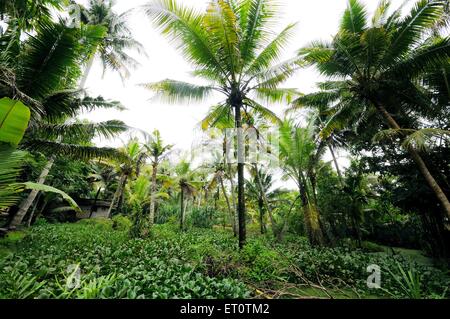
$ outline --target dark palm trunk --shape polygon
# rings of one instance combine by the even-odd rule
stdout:
[[[442,189],[438,184],[435,179],[432,175],[424,161],[418,152],[413,148],[411,147],[407,150],[418,167],[421,173],[431,189],[432,189],[439,201],[448,218],[450,218],[450,203],[446,195]],[[375,104],[378,110],[386,120],[390,128],[393,129],[400,130],[401,128],[395,120],[387,111],[381,104]]]
[[[230,204],[228,196],[225,189],[222,177],[219,177],[219,181],[222,191],[223,194],[227,205],[227,207],[229,214],[232,218],[234,224],[234,214]]]
[[[119,206],[119,202],[123,195],[124,188],[126,184],[128,177],[128,175],[127,174],[123,174],[119,182],[117,189],[115,193],[112,201],[109,208],[108,213],[108,218],[111,218],[112,212],[117,201],[117,206]]]
[[[152,173],[151,193],[150,194],[150,208],[149,221],[149,225],[150,229],[152,227],[154,223],[155,213],[155,195],[156,191],[157,175],[158,164],[155,162],[152,167],[153,168]]]
[[[94,209],[96,209],[96,205],[99,197],[99,195],[101,191],[101,187],[100,186],[97,192],[95,197],[94,202],[90,209],[90,213],[89,218],[92,218],[93,212],[94,214]]]
[[[263,234],[265,233],[264,213],[264,202],[262,197],[261,195],[258,199],[259,218],[260,220],[260,233]]]
[[[327,145],[329,149],[332,156],[333,161],[338,175],[339,182],[341,187],[343,187],[343,180],[342,173],[341,173],[333,147],[328,142]]]
[[[238,176],[238,203],[237,207],[239,231],[239,247],[241,248],[245,245],[246,239],[246,223],[245,208],[245,204],[244,167],[244,148],[242,127],[241,116],[241,110],[242,102],[238,102],[235,106],[235,127],[237,130],[237,158],[238,162],[237,166]]]

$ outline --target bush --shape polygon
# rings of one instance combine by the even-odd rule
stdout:
[[[155,224],[163,224],[167,223],[171,220],[178,220],[179,218],[179,207],[178,205],[168,204],[164,204],[159,206],[157,211],[155,215]]]
[[[121,215],[117,215],[112,218],[113,223],[112,228],[115,230],[129,232],[132,226],[132,222],[128,217]]]
[[[78,220],[78,224],[83,225],[88,225],[93,227],[99,230],[112,230],[113,226],[113,222],[111,219],[103,218],[92,218],[88,219],[83,219],[79,221]]]
[[[216,218],[218,215],[216,211],[210,208],[206,207],[202,207],[198,208],[194,208],[187,217],[187,223],[192,226],[194,227],[203,228],[212,228],[216,221]]]
[[[251,279],[252,281],[261,282],[279,279],[282,277],[286,267],[286,259],[282,258],[275,250],[269,248],[260,240],[252,240],[245,245],[240,255],[240,256],[245,265],[244,275]]]

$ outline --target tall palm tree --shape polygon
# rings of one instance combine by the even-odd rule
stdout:
[[[107,192],[116,177],[116,173],[113,165],[109,165],[109,163],[104,161],[95,161],[91,166],[92,173],[89,176],[89,181],[94,185],[94,189],[96,190],[93,204],[90,210],[90,218],[96,209],[96,205],[99,198],[102,192],[104,193]]]
[[[167,80],[147,85],[148,88],[158,92],[161,96],[168,97],[170,102],[202,100],[214,92],[224,95],[226,99],[213,108],[208,117],[210,124],[225,113],[234,119],[234,125],[237,130],[238,158],[238,186],[239,247],[244,246],[246,237],[244,181],[244,161],[242,127],[242,113],[251,109],[255,112],[272,115],[271,111],[257,102],[257,98],[272,101],[278,101],[290,98],[295,91],[291,89],[280,89],[280,85],[293,74],[297,67],[297,59],[273,65],[280,57],[282,50],[293,33],[295,24],[288,25],[278,35],[273,34],[272,28],[277,16],[276,6],[272,0],[211,0],[205,13],[200,13],[173,0],[155,0],[144,6],[145,12],[165,35],[181,44],[178,47],[183,55],[195,68],[193,75],[207,81],[209,85],[198,85],[171,80]]]
[[[447,1],[433,0],[419,0],[409,14],[402,16],[400,8],[389,15],[390,1],[382,1],[370,23],[363,5],[357,0],[350,0],[349,5],[341,21],[340,29],[331,42],[315,42],[310,46],[300,50],[300,56],[311,64],[316,66],[321,73],[333,80],[322,85],[321,98],[328,102],[337,102],[333,109],[334,115],[321,133],[326,136],[340,123],[362,123],[366,120],[378,121],[378,115],[390,129],[399,131],[403,128],[416,128],[419,121],[416,116],[427,118],[427,112],[441,109],[424,86],[418,85],[428,73],[446,66],[450,57],[450,38],[428,37],[433,27],[441,19]],[[417,166],[428,185],[433,191],[447,216],[450,217],[450,201],[430,171],[418,150],[408,146],[407,151]],[[297,104],[302,105],[304,101],[300,99]]]
[[[266,232],[266,226],[265,221],[266,217],[266,211],[271,208],[266,206],[275,193],[272,189],[273,185],[273,176],[269,173],[262,170],[257,169],[253,168],[250,172],[251,172],[251,179],[247,181],[246,185],[248,190],[248,195],[255,200],[258,208],[259,213],[260,233],[263,234]],[[273,229],[274,235],[277,231],[277,229]]]
[[[147,155],[141,146],[137,139],[131,139],[125,146],[119,149],[122,156],[116,163],[119,179],[117,187],[109,208],[108,212],[108,216],[111,217],[112,213],[115,208],[119,208],[119,204],[124,195],[125,188],[127,184],[130,179],[132,180],[139,177],[141,168],[144,163],[145,159]]]
[[[87,7],[81,7],[81,22],[86,25],[99,26],[104,27],[106,31],[101,40],[95,48],[86,58],[86,68],[80,83],[80,88],[84,88],[88,77],[96,57],[98,57],[102,63],[104,72],[109,69],[119,74],[123,81],[130,75],[130,68],[135,68],[140,64],[126,52],[129,50],[135,50],[141,54],[145,53],[142,44],[132,37],[132,32],[128,25],[130,12],[126,12],[118,15],[113,8],[116,2],[115,0],[90,0]]]
[[[201,183],[196,180],[197,178],[196,170],[193,170],[189,161],[182,159],[176,166],[174,170],[175,174],[171,182],[172,184],[177,186],[179,190],[180,202],[180,228],[183,232],[186,228],[186,210],[188,202],[187,199],[194,196],[197,192]]]
[[[280,128],[279,152],[282,160],[284,173],[295,182],[298,188],[304,217],[304,223],[310,243],[314,245],[322,245],[324,242],[324,236],[322,231],[319,211],[317,205],[315,190],[314,179],[311,175],[316,168],[321,153],[318,149],[314,136],[315,134],[314,121],[310,121],[306,127],[300,127],[289,120],[285,120]]]
[[[169,156],[169,151],[172,149],[173,145],[165,145],[158,130],[155,130],[151,136],[150,135],[150,140],[143,145],[144,150],[147,152],[147,156],[150,157],[152,168],[152,172],[150,192],[150,206],[149,223],[149,227],[152,227],[154,223],[155,209],[155,201],[157,182],[158,167],[161,162]]]

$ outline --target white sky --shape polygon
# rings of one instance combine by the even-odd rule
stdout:
[[[136,13],[130,20],[130,24],[134,37],[145,46],[149,58],[138,57],[141,65],[131,76],[124,85],[117,74],[107,72],[102,80],[102,66],[97,60],[88,79],[86,87],[92,96],[101,95],[106,98],[120,101],[128,110],[124,112],[100,110],[81,116],[92,121],[103,121],[111,119],[119,119],[125,122],[130,126],[141,129],[150,133],[155,129],[160,130],[163,138],[167,143],[175,144],[177,148],[188,150],[199,134],[195,127],[205,115],[210,106],[221,100],[220,96],[204,103],[193,103],[189,105],[176,105],[164,104],[157,101],[150,101],[152,93],[136,86],[141,83],[154,82],[169,78],[184,81],[193,81],[189,74],[190,66],[170,43],[168,39],[159,34],[147,17],[140,13]],[[342,14],[346,8],[347,0],[278,0],[282,6],[282,18],[280,22],[280,29],[292,22],[298,22],[297,32],[285,52],[285,59],[292,57],[297,50],[314,40],[322,39],[327,40],[336,32]],[[316,82],[321,80],[320,76],[312,69],[303,69],[284,86],[298,88],[301,92],[306,93],[313,91]],[[118,13],[141,6],[150,0],[117,0],[115,8]],[[208,0],[181,0],[187,5],[202,9],[206,8]],[[376,7],[379,0],[363,0],[371,14]],[[100,141],[101,146],[121,146],[121,141]],[[393,8],[397,8],[404,0],[393,0]],[[280,116],[283,110],[282,106],[272,107]],[[80,0],[84,4],[87,0]]]

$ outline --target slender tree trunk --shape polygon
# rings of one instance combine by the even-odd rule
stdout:
[[[152,173],[152,180],[150,198],[150,208],[149,221],[149,225],[150,229],[152,227],[154,223],[155,213],[155,198],[157,179],[157,172],[158,166],[157,162],[155,162],[152,167],[153,168]]]
[[[114,195],[108,211],[108,218],[111,218],[112,213],[112,209],[113,211],[115,205],[119,200],[122,195],[124,187],[128,177],[127,174],[123,174],[120,179],[117,189]]]
[[[238,210],[239,240],[239,248],[243,248],[245,244],[246,240],[246,225],[245,202],[245,188],[244,181],[245,183],[244,168],[244,145],[242,128],[241,117],[241,106],[239,102],[235,107],[235,127],[237,130],[237,158],[238,162],[237,166],[238,176]]]
[[[259,196],[258,201],[259,218],[260,226],[260,233],[263,234],[265,233],[264,213],[264,202],[262,196]]]
[[[82,78],[79,85],[79,89],[84,89],[89,75],[92,69],[94,63],[95,57],[95,55],[93,55],[88,62],[88,63],[85,70]]]
[[[433,177],[424,161],[418,152],[413,148],[411,147],[407,149],[420,171],[426,181],[435,194],[442,206],[448,218],[450,218],[450,203],[446,195]],[[401,128],[395,120],[387,111],[382,105],[376,104],[377,108],[392,129],[400,130]]]
[[[231,199],[233,203],[234,212],[233,213],[233,230],[234,236],[238,236],[238,211],[236,198],[235,193],[235,188],[232,173],[231,164],[227,164],[228,166],[228,172],[231,190],[230,189],[231,195]]]
[[[271,222],[272,230],[275,236],[277,236],[278,232],[282,229],[278,229],[267,199],[261,180],[258,167],[257,164],[253,164],[254,167],[256,175],[256,179],[260,193],[261,198],[262,197],[267,213],[268,213],[270,222]]]
[[[39,192],[39,191],[35,190],[31,190],[26,199],[20,204],[19,209],[15,215],[12,219],[9,225],[9,228],[16,227],[22,223],[23,219],[32,205]],[[56,157],[52,155],[42,171],[38,179],[37,183],[44,184],[47,177],[54,163]]]
[[[327,145],[329,149],[332,156],[333,160],[337,173],[339,181],[341,187],[343,187],[343,179],[341,171],[338,164],[337,159],[335,155],[335,153],[332,146],[328,143],[327,144]]]
[[[197,209],[199,210],[201,206],[202,197],[202,193],[200,190],[198,197],[197,205]]]
[[[320,223],[319,218],[319,214],[315,205],[311,204],[310,197],[308,193],[306,180],[300,176],[299,179],[299,190],[302,206],[304,217],[304,221],[307,234],[311,245],[322,245],[324,240],[323,234]]]
[[[180,199],[180,230],[183,231],[184,229],[185,208],[184,201],[184,192],[183,188],[181,188]]]
[[[102,188],[100,186],[97,192],[96,191],[96,195],[94,201],[94,202],[90,209],[90,213],[89,218],[92,218],[92,216],[94,212],[94,208],[96,208],[96,205]]]
[[[228,195],[226,194],[226,190],[224,185],[222,177],[219,177],[219,180],[222,191],[223,194],[226,202],[228,211],[230,215],[233,219],[234,221],[234,214],[229,201]],[[234,222],[233,223],[234,225]]]
[[[300,195],[295,198],[295,199],[291,204],[290,208],[287,215],[285,217],[281,229],[278,233],[276,238],[278,242],[281,242],[283,240],[285,232],[287,231],[288,219],[297,201],[298,200],[300,199]]]
[[[32,220],[37,209],[39,202],[40,199],[42,195],[42,193],[39,193],[36,200],[32,210],[30,213],[27,223],[27,227],[30,227],[31,225]]]

